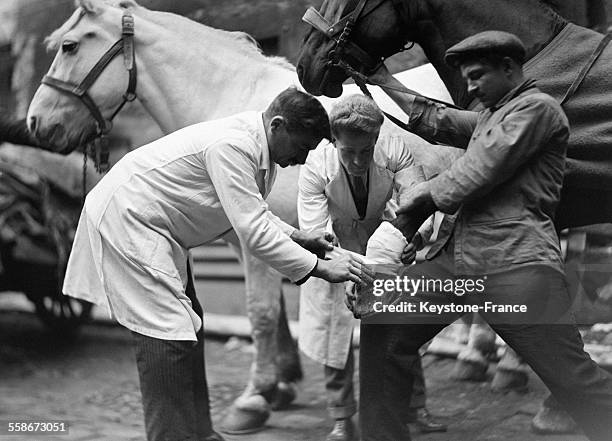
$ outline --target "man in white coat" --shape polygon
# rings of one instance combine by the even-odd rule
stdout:
[[[222,439],[212,428],[204,367],[202,311],[196,299],[188,263],[188,250],[221,237],[233,236],[245,250],[262,259],[295,282],[301,283],[313,275],[334,282],[350,280],[361,282],[371,281],[372,272],[355,257],[346,256],[328,261],[319,259],[309,249],[319,254],[330,247],[329,236],[302,233],[283,222],[269,211],[264,200],[274,181],[275,163],[281,166],[303,164],[310,150],[329,135],[329,122],[325,111],[318,101],[309,95],[292,88],[281,93],[264,112],[247,112],[227,118],[186,127],[130,153],[120,160],[88,195],[81,216],[69,261],[63,291],[68,295],[108,306],[115,319],[133,332],[148,441],[198,440],[217,441]]]
[[[384,221],[393,221],[398,206],[395,199],[403,195],[424,178],[420,167],[415,166],[411,153],[404,139],[398,135],[379,135],[384,116],[372,100],[362,95],[351,95],[336,102],[330,113],[330,122],[334,143],[321,146],[311,153],[300,171],[298,201],[298,214],[301,229],[311,232],[333,232],[342,248],[365,255],[369,239]],[[353,370],[354,362],[351,342],[355,321],[352,314],[344,303],[344,285],[311,279],[301,287],[299,347],[305,354],[324,365],[328,411],[336,424],[326,440],[331,441],[355,440],[354,427],[350,417],[356,413],[356,403],[353,392]],[[412,418],[424,431],[438,431],[447,429],[432,419],[425,409],[425,386],[419,358],[403,364],[415,371],[415,393],[406,416],[406,422]],[[384,237],[388,247],[399,247],[398,260],[405,243],[409,247],[405,252],[413,260],[417,243],[419,247],[431,236],[432,222],[425,222],[412,244],[408,245],[401,233],[389,225],[383,225],[377,236]]]

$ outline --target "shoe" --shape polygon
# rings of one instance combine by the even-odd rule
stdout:
[[[204,441],[225,441],[225,440],[221,435],[216,432],[213,432],[213,433],[205,438],[204,437]]]
[[[577,425],[570,415],[565,410],[557,408],[552,408],[542,405],[537,413],[534,417],[531,423],[532,432],[539,434],[562,434],[575,433],[577,430]]]
[[[420,408],[412,412],[407,423],[410,424],[414,424],[418,430],[422,433],[443,432],[447,432],[447,425],[435,420],[426,408]]]
[[[295,388],[292,383],[280,382],[277,385],[275,393],[271,399],[270,404],[271,409],[276,411],[283,410],[287,410],[292,402],[296,399],[297,393]]]
[[[345,419],[337,419],[333,428],[326,438],[326,441],[356,441],[355,432],[355,427],[350,417]]]

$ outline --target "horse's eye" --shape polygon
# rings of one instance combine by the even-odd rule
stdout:
[[[62,52],[65,53],[69,54],[75,52],[78,46],[77,42],[70,41],[66,41],[62,43]]]

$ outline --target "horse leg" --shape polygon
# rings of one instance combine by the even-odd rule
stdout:
[[[280,297],[280,310],[278,319],[277,336],[277,351],[276,364],[278,371],[278,377],[277,392],[271,403],[272,410],[283,410],[288,408],[289,404],[295,400],[296,396],[296,391],[293,384],[299,381],[303,378],[303,373],[300,361],[297,345],[291,333],[288,320],[285,303],[285,299],[281,290]]]
[[[233,434],[250,433],[261,429],[268,418],[271,410],[270,403],[276,394],[278,376],[277,372],[276,359],[278,351],[277,344],[277,331],[280,312],[281,275],[259,259],[243,252],[242,256],[245,272],[247,314],[252,327],[252,335],[255,351],[247,385],[244,391],[234,402],[222,423],[222,432]]]
[[[463,381],[485,381],[488,367],[488,356],[495,351],[495,342],[496,334],[478,314],[474,314],[469,336],[467,347],[459,353],[452,374],[453,378]]]
[[[522,359],[513,349],[506,345],[505,351],[497,367],[491,386],[493,390],[500,391],[507,391],[512,390],[523,391],[527,389],[529,367],[524,363]]]

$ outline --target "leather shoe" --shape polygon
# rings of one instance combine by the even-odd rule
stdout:
[[[326,441],[352,441],[356,440],[355,433],[355,427],[350,417],[345,419],[337,419],[333,428],[326,438]]]
[[[426,408],[420,408],[415,411],[412,411],[407,423],[415,425],[418,430],[422,433],[443,432],[447,432],[447,425],[435,420]]]

